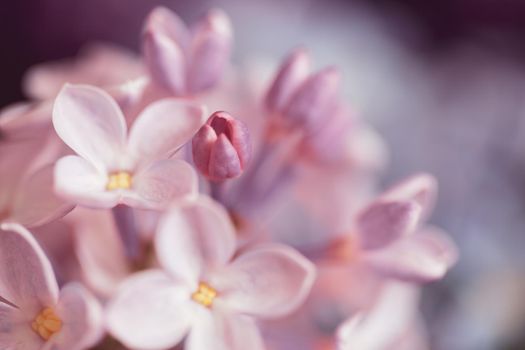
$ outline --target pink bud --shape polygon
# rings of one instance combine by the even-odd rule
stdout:
[[[297,90],[291,98],[284,113],[287,119],[291,124],[302,125],[311,130],[316,128],[319,124],[328,119],[335,111],[338,105],[338,96],[340,85],[340,72],[335,68],[329,67],[309,77]]]
[[[187,87],[189,94],[197,93],[212,87],[219,81],[229,60],[232,43],[232,30],[230,21],[227,15],[221,10],[215,9],[209,12],[197,25],[194,29],[192,41],[189,53],[187,79]]]
[[[239,176],[243,171],[251,156],[251,146],[249,134],[245,125],[240,121],[235,119],[226,112],[215,112],[208,120],[206,124],[202,127],[194,137],[192,142],[194,163],[200,172],[209,179],[215,181],[221,181]]]
[[[308,77],[310,65],[310,57],[304,49],[297,49],[290,54],[284,61],[271,86],[266,95],[266,107],[272,112],[281,112],[284,110],[292,95],[306,79]]]

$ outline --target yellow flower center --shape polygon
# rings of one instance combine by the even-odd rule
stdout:
[[[34,320],[31,325],[32,329],[43,339],[47,341],[52,335],[60,331],[62,327],[62,322],[60,319],[51,308],[45,308],[40,312]]]
[[[217,296],[217,294],[218,294],[216,290],[206,283],[202,282],[200,282],[197,291],[192,294],[192,300],[206,307],[210,308],[212,305],[214,300]]]
[[[125,171],[120,171],[115,173],[114,173],[109,176],[109,179],[106,187],[108,191],[119,189],[127,189],[131,188],[132,182],[132,177],[130,173]]]

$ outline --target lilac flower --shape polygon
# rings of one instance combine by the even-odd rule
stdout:
[[[240,121],[235,119],[226,112],[214,112],[207,122],[199,131],[192,140],[193,159],[196,166],[205,177],[214,181],[220,181],[231,178],[238,177],[244,170],[251,156],[251,145],[248,131],[244,124]]]
[[[431,227],[421,227],[422,223],[427,217],[432,209],[436,194],[436,181],[431,175],[421,174],[410,178],[398,185],[387,191],[360,212],[357,219],[355,234],[351,236],[347,242],[345,254],[348,258],[365,263],[382,275],[404,280],[420,282],[436,280],[442,278],[450,267],[454,265],[457,259],[457,253],[454,243],[441,230]]]
[[[58,136],[79,155],[64,156],[57,162],[55,170],[55,187],[57,192],[74,203],[90,207],[111,208],[120,203],[137,207],[150,208],[162,206],[174,198],[194,194],[197,189],[196,173],[185,161],[170,158],[176,150],[192,137],[204,121],[204,108],[183,100],[167,99],[156,102],[145,108],[134,123],[128,135],[125,119],[116,102],[105,92],[95,87],[66,85],[56,99],[53,114],[53,123]]]
[[[123,283],[118,294],[109,306],[107,323],[111,333],[129,347],[144,349],[167,349],[176,345],[187,335],[185,349],[264,349],[254,318],[273,318],[286,315],[299,307],[306,297],[314,282],[315,270],[312,264],[293,249],[281,245],[271,244],[251,248],[235,254],[235,233],[228,216],[222,207],[208,199],[202,197],[195,202],[188,202],[171,209],[161,221],[155,244],[158,259],[164,270],[150,270],[136,274]]]
[[[154,83],[176,96],[194,95],[209,89],[217,84],[228,62],[232,39],[232,31],[230,22],[226,14],[216,9],[209,11],[207,15],[197,23],[191,32],[177,15],[165,7],[157,7],[150,14],[146,21],[143,36],[143,51],[145,62]]]
[[[101,311],[99,304],[81,285],[74,283],[67,284],[60,291],[50,264],[43,252],[29,232],[19,225],[3,224],[0,233],[0,258],[1,262],[0,275],[0,348],[8,350],[37,350],[44,349],[69,350],[86,349],[96,343],[102,334]]]

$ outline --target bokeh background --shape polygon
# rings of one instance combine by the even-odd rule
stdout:
[[[33,64],[73,56],[84,43],[95,41],[111,41],[137,51],[143,18],[154,6],[162,4],[176,10],[187,22],[195,19],[211,6],[220,6],[229,13],[234,24],[236,39],[234,61],[240,64],[282,57],[292,48],[302,44],[310,49],[318,65],[335,64],[342,69],[346,96],[357,112],[382,134],[391,151],[391,163],[380,179],[385,186],[417,171],[427,171],[436,175],[440,184],[440,197],[432,222],[448,229],[460,247],[461,260],[444,281],[425,288],[422,308],[428,325],[432,349],[442,350],[525,349],[525,2],[518,0],[389,0],[380,1],[288,0],[158,1],[154,0],[5,0],[0,7],[0,107],[22,99],[21,80],[24,71]]]

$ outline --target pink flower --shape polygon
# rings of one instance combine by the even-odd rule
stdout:
[[[86,349],[96,343],[102,334],[100,305],[81,285],[74,283],[68,284],[59,291],[58,285],[49,262],[39,246],[29,232],[19,225],[3,224],[0,233],[0,258],[1,262],[0,275],[0,348],[11,350],[19,349],[30,350],[50,349],[63,350],[77,350]]]
[[[174,152],[190,139],[204,122],[204,108],[183,100],[166,99],[153,103],[143,110],[134,123],[128,135],[125,119],[116,102],[105,92],[95,87],[66,85],[56,98],[53,114],[53,123],[58,136],[78,154],[61,158],[57,163],[55,169],[55,189],[61,195],[75,203],[89,207],[110,208],[120,203],[140,208],[157,208],[165,205],[174,198],[194,194],[197,190],[197,180],[195,172],[191,166],[182,160],[170,159]]]
[[[377,272],[385,276],[404,280],[420,282],[430,281],[442,278],[450,267],[454,265],[457,259],[457,251],[455,246],[448,236],[435,227],[421,227],[423,222],[431,212],[436,194],[436,181],[431,175],[421,174],[412,177],[384,193],[358,214],[354,235],[349,238],[345,253],[352,259],[356,259],[367,264]]]
[[[228,62],[231,48],[232,36],[231,24],[226,14],[216,9],[212,10],[190,31],[178,16],[167,8],[157,7],[150,14],[146,20],[143,37],[143,54],[153,82],[177,96],[193,95],[209,89],[217,84]]]
[[[267,93],[265,102],[268,110],[273,113],[279,123],[291,128],[300,127],[310,132],[318,128],[320,124],[328,122],[329,118],[338,107],[339,102],[340,74],[338,70],[333,67],[326,68],[314,74],[310,74],[310,58],[304,50],[300,49],[294,51],[286,58],[281,67]]]
[[[82,84],[88,84],[106,88],[116,86],[140,77],[145,73],[139,59],[133,53],[115,45],[98,43],[83,48],[76,59],[40,64],[27,71],[24,78],[23,87],[25,92],[28,97],[40,100],[51,99],[55,97],[65,83]]]
[[[240,176],[247,164],[251,156],[251,145],[248,131],[244,123],[234,118],[226,112],[215,112],[210,117],[206,123],[199,131],[192,140],[193,159],[196,166],[204,176],[214,181],[221,181]]]
[[[400,283],[390,283],[384,287],[375,305],[367,311],[360,312],[350,318],[341,325],[337,332],[338,350],[364,349],[368,350],[421,349],[427,348],[423,337],[418,334],[420,321],[418,315],[419,292],[416,287]]]
[[[160,222],[155,242],[158,259],[164,270],[151,270],[136,274],[124,282],[115,298],[108,307],[107,322],[110,332],[128,347],[144,349],[167,349],[179,343],[186,335],[185,348],[190,350],[207,349],[231,350],[236,349],[263,349],[262,340],[253,318],[267,319],[287,315],[301,305],[309,293],[315,278],[315,268],[309,261],[292,249],[282,245],[272,244],[255,247],[235,254],[235,232],[227,214],[222,207],[208,199],[202,197],[194,202],[187,202],[171,209]]]

